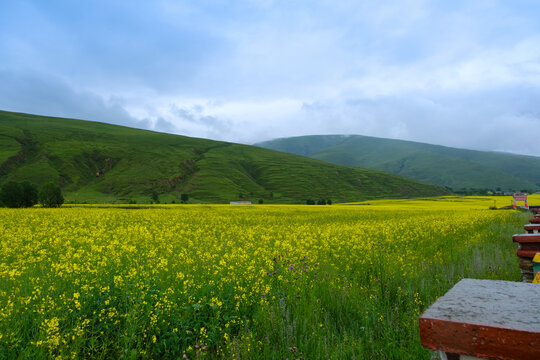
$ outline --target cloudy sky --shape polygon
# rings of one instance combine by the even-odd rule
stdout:
[[[373,1],[325,0],[176,0],[98,0],[88,1],[52,0],[3,0],[0,15],[0,109],[100,121],[192,136],[248,143],[279,137],[313,134],[358,134],[411,140],[458,147],[539,155],[538,136],[540,129],[540,2],[536,0]]]

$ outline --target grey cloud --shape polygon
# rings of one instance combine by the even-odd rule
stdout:
[[[540,127],[540,111],[537,105],[540,101],[540,88],[520,87],[512,87],[472,93],[434,94],[412,94],[408,96],[387,96],[308,103],[304,104],[303,109],[309,116],[315,120],[312,124],[315,133],[335,133],[368,135],[372,136],[403,139],[470,149],[507,151],[539,156],[533,129]]]
[[[132,117],[121,105],[118,100],[107,101],[98,95],[87,91],[76,91],[58,78],[27,74],[23,75],[14,72],[0,71],[0,109],[53,116],[74,118],[97,121],[144,129],[151,129],[151,123],[147,120],[142,120]]]
[[[220,118],[216,116],[206,115],[204,113],[205,109],[203,105],[198,104],[189,108],[183,107],[179,107],[175,105],[171,105],[171,112],[177,121],[189,127],[195,127],[205,132],[206,135],[213,138],[223,138],[224,135],[229,133],[233,127],[233,124],[229,121]]]
[[[168,121],[161,117],[159,117],[156,121],[154,125],[153,129],[157,131],[169,133],[176,133],[181,132],[174,124],[169,121]]]

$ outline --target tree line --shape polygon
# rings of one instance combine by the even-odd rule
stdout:
[[[332,205],[332,201],[331,199],[325,200],[326,199],[321,199],[317,201],[316,201],[312,199],[307,199],[306,202],[307,205]]]
[[[27,181],[21,182],[9,181],[0,188],[0,205],[5,207],[14,208],[18,208],[31,207],[39,203],[44,207],[59,207],[65,202],[59,186],[53,183],[48,183],[44,185],[39,189],[36,185]]]

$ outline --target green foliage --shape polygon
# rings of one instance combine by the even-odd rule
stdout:
[[[0,111],[0,138],[9,138],[10,150],[5,156],[10,159],[1,164],[1,184],[10,180],[29,180],[35,183],[53,182],[59,184],[68,202],[126,202],[128,198],[143,204],[157,199],[148,198],[152,193],[159,194],[157,201],[169,202],[187,193],[191,202],[212,203],[225,203],[237,199],[253,201],[263,199],[265,203],[301,203],[308,198],[331,198],[338,202],[358,201],[370,199],[445,195],[449,192],[445,189],[382,172],[341,166],[317,160],[256,147],[160,133],[95,122],[46,117]]]
[[[52,183],[48,183],[43,186],[39,192],[39,203],[44,207],[60,207],[64,203],[64,199],[60,187],[56,184]]]
[[[256,144],[265,148],[307,156],[337,164],[380,170],[414,179],[444,186],[457,190],[468,188],[481,189],[501,189],[505,191],[524,189],[536,191],[540,190],[538,182],[540,175],[540,157],[536,157],[502,153],[466,150],[415,142],[354,135],[349,136],[337,135],[319,135],[284,138]]]
[[[21,184],[13,181],[10,181],[2,186],[0,193],[0,203],[4,206],[12,208],[17,208],[22,206],[23,190]]]
[[[21,183],[22,192],[22,196],[21,201],[22,207],[31,207],[37,204],[38,202],[38,188],[33,184],[28,181],[25,181]]]
[[[5,183],[0,190],[0,203],[4,206],[12,208],[27,207],[31,207],[38,203],[38,196],[37,187],[33,184],[27,181],[20,183],[13,181]]]
[[[185,204],[189,199],[189,195],[185,193],[184,193],[182,194],[181,195],[181,202]]]

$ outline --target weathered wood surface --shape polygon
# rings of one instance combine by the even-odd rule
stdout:
[[[449,291],[426,310],[419,320],[420,334],[422,344],[430,349],[444,351],[450,354],[460,354],[484,358],[516,360],[540,360],[540,312],[533,302],[540,298],[540,287],[536,284],[503,281],[463,279]]]

